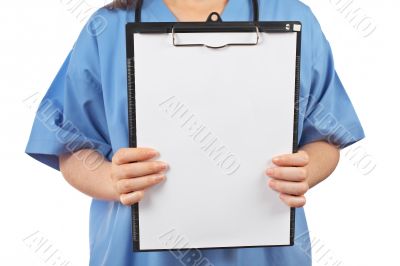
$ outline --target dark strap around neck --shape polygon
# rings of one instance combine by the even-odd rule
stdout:
[[[258,0],[252,0],[253,8],[253,22],[258,22],[259,20],[259,7]]]
[[[141,22],[141,16],[142,8],[143,0],[136,0],[135,5],[135,22]]]
[[[141,18],[142,6],[144,0],[136,0],[135,13],[135,22],[141,22]],[[252,0],[253,12],[253,22],[258,22],[259,20],[259,9],[258,0]]]

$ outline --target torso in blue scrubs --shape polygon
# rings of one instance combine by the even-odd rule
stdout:
[[[96,149],[109,160],[119,148],[128,146],[125,40],[125,23],[134,21],[134,12],[130,10],[108,10],[102,7],[92,17],[84,28],[39,107],[26,151],[31,156],[55,169],[59,169],[58,158],[60,154],[84,148]],[[299,133],[299,146],[318,140],[328,140],[343,148],[363,138],[364,133],[350,101],[335,71],[331,51],[317,21],[308,7],[296,0],[260,0],[260,20],[301,21],[303,25],[302,42],[300,110]],[[236,265],[303,266],[311,265],[310,242],[303,208],[296,209],[296,229],[295,246],[289,247],[201,250],[201,259],[194,260],[199,254],[188,253],[152,252],[137,253],[132,251],[131,234],[131,209],[116,202],[101,201],[93,199],[90,212],[90,265],[96,266],[103,265],[117,266],[122,265],[148,266],[197,265],[232,266]],[[222,16],[223,21],[247,21],[252,19],[251,0],[229,0]],[[142,21],[176,21],[162,0],[144,0],[142,15]]]

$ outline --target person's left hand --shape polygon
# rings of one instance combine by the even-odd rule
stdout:
[[[307,166],[309,162],[309,157],[306,151],[299,151],[298,153],[282,155],[274,157],[272,161],[276,166],[267,169],[266,175],[270,177],[268,184],[272,189],[280,193],[281,200],[289,206],[295,208],[304,206],[306,202],[305,193],[309,190]]]

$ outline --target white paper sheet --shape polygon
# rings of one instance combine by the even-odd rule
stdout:
[[[211,49],[203,47],[173,47],[171,34],[134,34],[137,143],[139,147],[153,147],[162,153],[159,159],[171,165],[165,182],[147,191],[145,198],[139,203],[140,245],[141,250],[162,249],[281,245],[290,245],[290,208],[283,204],[276,193],[267,186],[267,178],[264,173],[274,155],[292,152],[294,117],[295,85],[296,33],[260,33],[260,43],[256,46],[234,46],[221,49]],[[221,40],[231,41],[237,37],[239,41],[254,41],[255,33],[178,33],[177,40],[184,43],[204,41],[209,44],[221,44]]]

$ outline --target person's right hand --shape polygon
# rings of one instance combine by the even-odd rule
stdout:
[[[112,159],[111,172],[111,178],[116,192],[119,196],[120,202],[125,205],[132,205],[140,201],[144,196],[144,190],[163,181],[166,177],[164,172],[168,169],[168,165],[166,163],[159,161],[147,161],[159,155],[158,151],[148,148],[120,148],[114,155]]]

